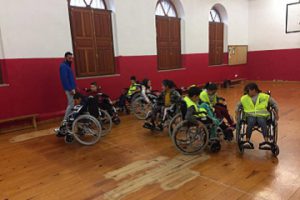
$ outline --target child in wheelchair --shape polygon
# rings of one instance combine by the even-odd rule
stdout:
[[[211,82],[208,82],[205,86],[203,91],[201,92],[200,97],[201,101],[206,103],[209,104],[214,111],[218,119],[226,119],[228,125],[234,130],[235,124],[232,117],[230,116],[226,103],[225,99],[221,97],[217,96],[217,92],[218,88],[216,84]],[[226,125],[224,121],[222,124],[223,129]]]
[[[269,143],[269,133],[268,120],[270,117],[270,108],[274,109],[275,120],[279,120],[279,112],[278,105],[274,99],[268,94],[262,92],[256,83],[250,83],[245,86],[244,91],[245,95],[241,97],[241,99],[236,108],[236,114],[238,123],[237,130],[240,133],[240,128],[241,120],[244,120],[247,125],[246,132],[246,141],[240,141],[243,148],[253,149],[254,147],[253,143],[250,141],[252,133],[256,126],[260,128],[264,138],[263,142],[259,144],[259,149],[267,149],[274,144]],[[244,119],[239,119],[242,111],[245,114]]]
[[[96,82],[92,82],[89,89],[85,89],[86,95],[87,96],[93,96],[98,101],[98,105],[100,109],[107,111],[111,118],[113,123],[117,125],[120,123],[120,119],[118,115],[117,111],[112,102],[109,96],[101,92],[101,88]]]
[[[217,133],[221,132],[220,127],[218,126],[220,126],[222,122],[216,117],[212,109],[209,104],[200,100],[199,97],[201,90],[200,88],[196,87],[191,87],[188,91],[188,96],[185,97],[184,100],[187,109],[186,111],[185,118],[189,123],[194,124],[198,124],[199,121],[203,123],[207,128],[209,132],[209,144],[211,147],[211,152],[215,152],[219,151],[221,147],[220,142],[219,136],[221,136]]]
[[[166,80],[162,81],[162,92],[156,100],[153,107],[151,112],[147,115],[146,121],[143,127],[152,130],[157,130],[162,131],[165,123],[168,117],[168,115],[175,115],[178,111],[179,105],[181,100],[181,96],[177,90],[175,85],[173,81],[169,80]],[[157,121],[158,115],[160,116],[158,120]]]
[[[83,116],[84,114],[89,113],[88,115],[93,117],[94,122],[97,126],[99,124],[97,120],[98,116],[99,118],[99,113],[98,109],[97,102],[94,98],[85,98],[82,94],[78,93],[75,93],[73,97],[75,107],[72,110],[71,114],[62,122],[60,127],[57,129],[55,129],[56,135],[58,137],[65,137],[65,141],[68,143],[72,142],[74,138],[73,139],[72,132],[73,128],[72,127],[74,122],[79,116]],[[91,119],[87,118],[85,119],[83,117],[83,122],[84,120],[87,121]]]
[[[123,112],[125,110],[128,115],[130,112],[130,111],[126,104],[128,102],[129,104],[132,100],[135,94],[136,94],[141,91],[141,87],[137,80],[135,76],[131,76],[130,79],[130,84],[129,88],[124,88],[120,96],[118,101],[118,105],[119,109]]]

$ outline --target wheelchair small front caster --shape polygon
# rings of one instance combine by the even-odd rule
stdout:
[[[244,152],[244,148],[243,143],[239,143],[238,146],[238,147],[240,154],[243,154]]]
[[[116,117],[114,118],[112,119],[114,120],[112,120],[115,125],[119,125],[121,122],[120,118]]]
[[[65,141],[65,143],[70,144],[74,142],[74,137],[71,135],[66,135],[64,139]]]
[[[279,155],[280,151],[279,152],[279,147],[276,143],[271,149],[272,152],[275,157],[277,157]]]
[[[220,151],[221,149],[221,145],[219,141],[216,141],[212,143],[210,147],[210,151],[214,153],[216,153]]]

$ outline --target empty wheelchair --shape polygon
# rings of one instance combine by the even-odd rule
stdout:
[[[258,149],[265,150],[270,150],[273,154],[275,157],[279,155],[279,146],[277,145],[278,135],[278,125],[275,115],[276,117],[275,111],[272,107],[268,108],[270,114],[267,118],[267,128],[268,132],[266,137],[267,139],[268,140],[264,143],[268,145],[266,146],[261,147]],[[238,149],[240,153],[244,153],[244,149],[252,149],[255,147],[251,146],[249,147],[244,145],[246,142],[247,119],[246,113],[241,109],[239,113],[240,113],[238,117],[236,129],[236,137],[237,141]],[[257,131],[261,133],[262,133],[262,131],[261,126],[260,128],[258,124],[256,124],[253,129],[252,131]]]
[[[84,111],[84,109],[85,109],[83,105],[77,105],[72,109],[72,113],[68,116],[66,120],[63,121],[60,127],[60,130],[61,134],[65,135],[65,142],[67,143],[71,143],[75,140],[84,145],[92,145],[98,142],[101,137],[102,132],[102,128],[97,118],[91,115]]]

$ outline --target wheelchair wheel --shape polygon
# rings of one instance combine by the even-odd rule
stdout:
[[[71,134],[67,134],[64,138],[65,143],[70,144],[74,142],[74,136]]]
[[[181,122],[176,126],[172,135],[172,140],[177,150],[178,150],[182,153],[187,155],[191,155],[196,154],[200,152],[207,146],[208,142],[209,133],[206,127],[203,123],[199,122],[197,123],[199,124],[192,125],[187,121],[186,120]]]
[[[169,131],[169,136],[172,137],[172,134],[175,128],[182,120],[182,115],[183,114],[179,113],[175,115],[171,120],[169,124],[168,133]]]
[[[84,145],[92,145],[98,142],[101,137],[102,130],[99,121],[94,117],[90,115],[81,115],[73,122],[72,129],[73,134],[75,139],[80,143]]]
[[[221,150],[221,146],[220,141],[213,141],[210,146],[210,150],[212,153],[216,153],[220,151]]]
[[[278,156],[280,152],[279,147],[276,143],[274,146],[272,146],[271,150],[274,156],[277,157]]]
[[[144,98],[144,97],[141,96],[137,98],[132,102],[132,111],[137,118],[141,120],[147,119],[145,118],[147,117],[149,112],[150,112],[152,107],[151,103],[147,103]]]
[[[102,130],[102,136],[105,136],[106,135],[111,131],[112,127],[112,119],[108,112],[104,110],[100,109],[99,111],[100,113],[100,117],[99,115],[100,120],[99,120]]]
[[[244,138],[246,134],[245,129],[246,131],[245,123],[242,121],[243,117],[243,113],[241,113],[238,119],[236,127],[236,141],[238,148],[238,149],[241,154],[245,152],[244,151],[243,142],[245,138]]]

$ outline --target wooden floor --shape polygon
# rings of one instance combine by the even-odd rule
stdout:
[[[237,151],[235,143],[222,142],[222,150],[217,155],[206,152],[197,156],[183,156],[177,152],[166,133],[155,135],[142,128],[143,122],[137,120],[132,116],[122,117],[122,124],[117,127],[97,144],[91,147],[82,146],[77,143],[69,145],[65,144],[63,139],[50,135],[55,124],[45,125],[37,132],[24,131],[5,134],[0,135],[0,200],[5,199],[13,200],[18,199],[60,199],[64,200],[83,199],[134,199],[138,200],[159,199],[197,200],[202,199],[292,199],[296,200],[300,199],[300,88],[300,83],[271,83],[260,83],[263,90],[271,89],[273,97],[278,101],[280,107],[279,138],[280,154],[277,159],[272,157],[272,153],[258,150],[249,150],[241,157]],[[243,85],[238,85],[233,88],[220,90],[219,94],[227,99],[231,113],[242,92]],[[254,140],[256,147],[262,138],[259,134],[255,134]]]

